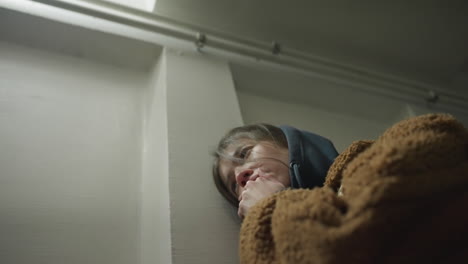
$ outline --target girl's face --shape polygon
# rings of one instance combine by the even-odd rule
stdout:
[[[281,183],[286,187],[290,186],[289,168],[288,166],[289,156],[288,149],[280,148],[269,142],[255,142],[246,140],[240,144],[232,145],[225,150],[226,155],[242,160],[244,162],[238,162],[227,159],[221,159],[219,165],[219,173],[224,184],[235,197],[239,197],[248,181],[254,181],[259,177],[263,177],[271,180],[275,180]]]

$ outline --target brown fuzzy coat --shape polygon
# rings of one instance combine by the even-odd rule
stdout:
[[[330,263],[338,264],[364,263],[468,263],[468,131],[450,115],[432,114],[413,118],[398,123],[390,128],[374,142],[370,141],[355,142],[337,158],[328,173],[325,187],[311,190],[287,190],[265,199],[252,208],[242,224],[240,240],[240,253],[241,263]],[[343,196],[338,196],[336,192],[340,185]]]

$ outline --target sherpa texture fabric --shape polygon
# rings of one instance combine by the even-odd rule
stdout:
[[[325,186],[321,188],[283,191],[263,200],[251,209],[242,224],[240,239],[240,263],[331,263],[335,264],[370,263],[468,263],[468,131],[451,116],[443,114],[430,114],[409,119],[398,123],[390,128],[374,142],[368,141],[355,142],[337,158],[328,173]],[[341,186],[342,196],[338,196],[336,190]]]

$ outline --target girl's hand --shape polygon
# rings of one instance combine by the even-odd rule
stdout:
[[[281,190],[285,189],[284,185],[278,181],[264,178],[259,176],[255,181],[248,181],[246,185],[239,198],[240,201],[239,204],[238,214],[240,218],[244,218],[244,217],[248,212],[250,208],[256,204],[256,203],[264,198],[268,197]]]

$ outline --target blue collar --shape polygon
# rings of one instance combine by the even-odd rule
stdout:
[[[307,131],[302,131],[290,126],[280,126],[287,139],[289,152],[289,169],[291,184],[291,188],[310,188],[323,186],[329,168],[338,154],[332,142],[329,140],[323,137]]]

